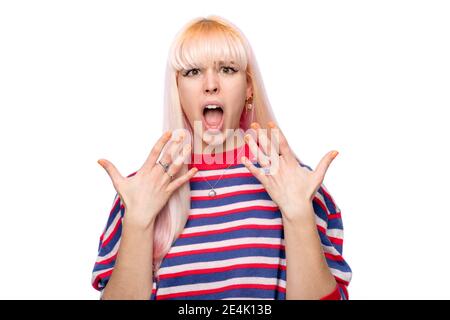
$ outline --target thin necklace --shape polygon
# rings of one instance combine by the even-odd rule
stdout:
[[[244,149],[245,151],[245,141],[242,147],[240,151],[239,151],[231,164],[225,168],[219,178],[213,186],[209,183],[207,179],[205,179],[201,174],[200,176],[209,186],[210,187],[210,191],[208,192],[208,196],[211,197],[213,197],[217,195],[215,188],[218,183],[222,178],[223,175],[225,174],[226,170],[234,164],[242,152]]]

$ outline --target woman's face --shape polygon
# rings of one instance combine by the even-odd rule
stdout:
[[[179,71],[177,77],[178,89],[182,108],[194,132],[194,139],[201,139],[203,148],[208,145],[222,145],[235,135],[234,129],[239,129],[240,118],[247,99],[252,95],[251,83],[247,83],[246,71],[231,63],[219,62],[205,67]]]

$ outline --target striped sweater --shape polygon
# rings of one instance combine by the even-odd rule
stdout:
[[[200,170],[190,179],[191,199],[191,209],[184,229],[164,258],[160,268],[153,278],[153,289],[150,299],[206,299],[210,300],[223,299],[286,299],[286,270],[285,245],[281,212],[260,183],[240,161],[241,151],[252,160],[254,158],[246,144],[243,150],[238,148],[211,156],[193,155],[189,167],[195,166]],[[317,227],[326,261],[337,282],[335,290],[322,299],[348,299],[347,287],[351,279],[351,269],[343,257],[343,228],[340,211],[323,184],[317,192],[313,201]],[[106,285],[113,270],[121,236],[122,222],[125,210],[117,193],[105,227],[101,236],[92,277],[92,286],[101,292]],[[208,194],[212,185],[218,194],[212,198]],[[299,164],[311,171],[307,165]],[[230,165],[229,159],[235,160]]]

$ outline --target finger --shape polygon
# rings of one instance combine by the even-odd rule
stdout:
[[[253,164],[247,157],[243,156],[241,157],[241,161],[250,172],[265,186],[268,181],[268,180],[267,176],[260,171],[260,168],[258,168],[255,166]]]
[[[163,179],[163,183],[165,183],[173,179],[171,176],[173,177],[177,174],[187,158],[190,157],[191,153],[191,147],[189,144],[185,144],[187,145],[184,145],[182,150],[182,154],[177,156],[177,157],[173,162],[170,167],[168,171],[164,176]]]
[[[195,167],[193,167],[186,173],[180,177],[177,178],[169,184],[167,189],[169,192],[173,192],[174,191],[180,187],[185,183],[188,181],[197,173],[198,169]]]
[[[277,146],[279,149],[279,154],[285,157],[285,159],[290,160],[295,160],[295,158],[290,148],[286,138],[280,128],[277,126],[271,121],[267,124],[271,129],[271,135],[276,141],[277,139]]]
[[[153,168],[162,150],[165,145],[169,140],[170,139],[172,134],[171,131],[167,131],[161,136],[152,149],[146,160],[140,170],[149,170]]]
[[[164,150],[160,160],[162,162],[165,164],[169,164],[169,168],[170,168],[172,164],[177,157],[179,157],[179,150],[182,146],[182,143],[186,135],[182,132],[177,138],[169,142],[166,146],[166,150]],[[161,171],[165,173],[164,168],[160,165],[159,167]]]
[[[323,181],[326,173],[331,163],[335,158],[338,154],[338,152],[336,151],[332,151],[328,153],[327,153],[321,160],[317,166],[315,171],[314,171],[317,176],[318,184],[321,184]]]
[[[267,129],[263,129],[257,122],[251,123],[251,127],[257,132],[257,136],[259,145],[265,154],[267,156],[272,160],[279,156],[279,154],[271,140],[268,137],[267,133]]]
[[[124,178],[123,177],[117,169],[112,163],[105,159],[99,159],[97,162],[103,167],[109,176],[113,184],[114,188],[118,191],[118,187]]]
[[[250,134],[245,134],[244,139],[249,146],[251,153],[256,156],[258,163],[263,167],[269,166],[270,164],[269,160],[268,158],[258,146],[253,138]]]

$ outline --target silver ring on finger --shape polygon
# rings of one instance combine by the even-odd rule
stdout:
[[[266,167],[261,167],[260,169],[264,175],[270,175],[270,166]]]
[[[163,167],[164,171],[165,172],[167,173],[169,169],[170,165],[171,164],[167,164],[163,162],[160,160],[157,162]]]

